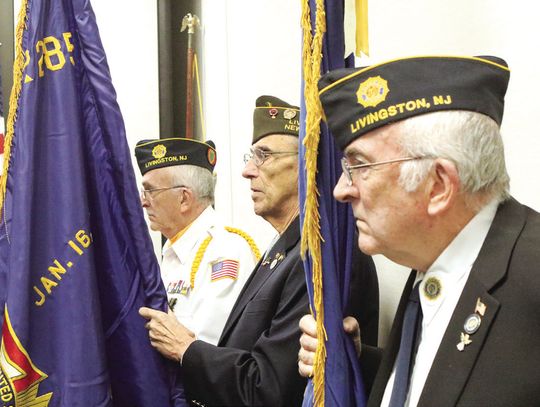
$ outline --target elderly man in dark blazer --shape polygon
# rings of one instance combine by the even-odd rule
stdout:
[[[244,158],[246,164],[242,174],[250,183],[255,213],[270,223],[278,233],[246,283],[229,316],[217,346],[196,339],[188,330],[165,313],[143,308],[140,313],[151,321],[147,324],[151,342],[162,354],[181,363],[186,396],[194,405],[217,406],[249,406],[288,407],[301,405],[306,381],[297,374],[296,358],[298,341],[300,337],[299,320],[309,309],[303,264],[300,255],[300,236],[298,186],[298,158],[299,108],[272,96],[262,96],[257,99],[254,114],[254,130],[251,150]],[[378,289],[377,278],[371,258],[364,255],[357,262],[362,268],[360,282],[354,292],[369,303],[363,308],[361,322],[371,332],[370,336],[376,340],[378,316]]]
[[[358,245],[367,254],[379,253],[413,270],[404,290],[387,346],[380,362],[374,349],[362,347],[361,358],[367,380],[374,380],[367,406],[450,407],[522,407],[540,405],[540,214],[510,198],[500,127],[509,75],[507,64],[499,57],[420,57],[400,59],[365,68],[330,72],[320,81],[320,98],[330,127],[344,153],[343,175],[333,191],[337,199],[351,204],[359,232]],[[312,373],[312,358],[317,342],[312,317],[303,317],[299,369],[304,376]]]

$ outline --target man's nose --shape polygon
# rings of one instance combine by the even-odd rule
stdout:
[[[258,174],[258,168],[255,164],[253,159],[249,159],[251,160],[248,160],[244,167],[242,171],[242,176],[247,179],[255,178]]]
[[[333,192],[335,199],[341,202],[349,202],[354,199],[359,197],[359,193],[358,189],[355,184],[349,185],[346,177],[343,173],[339,179],[335,187]]]

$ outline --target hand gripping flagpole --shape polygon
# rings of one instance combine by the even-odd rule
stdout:
[[[200,20],[196,15],[189,13],[183,17],[181,28],[181,33],[187,29],[188,36],[187,59],[186,90],[186,128],[185,137],[193,140],[193,88],[192,84],[193,80],[193,61],[194,57],[193,38],[196,28],[200,26]]]

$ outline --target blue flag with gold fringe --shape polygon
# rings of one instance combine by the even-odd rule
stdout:
[[[166,310],[166,296],[141,208],[124,127],[92,8],[88,0],[23,0],[16,33],[16,56],[5,147],[5,174],[1,186],[0,268],[5,272],[5,297],[2,301],[3,318],[0,357],[0,386],[4,405],[31,406],[156,406],[183,405],[179,389],[171,395],[173,381],[167,363],[150,345],[143,319],[138,314],[139,307],[144,306]]]
[[[355,237],[355,225],[350,206],[337,202],[333,197],[333,189],[342,172],[340,162],[342,154],[336,146],[326,126],[322,121],[322,111],[318,98],[317,82],[322,72],[354,65],[352,58],[344,60],[344,0],[304,0],[303,5],[302,21],[303,33],[303,83],[300,140],[300,177],[299,184],[302,230],[302,249],[308,251],[305,263],[308,290],[312,309],[317,321],[317,329],[320,346],[317,350],[313,378],[309,381],[304,398],[303,406],[364,407],[366,400],[359,363],[352,341],[344,332],[342,323],[347,303],[353,251],[353,245],[357,244]]]

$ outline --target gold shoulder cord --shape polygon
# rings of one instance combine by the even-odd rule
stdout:
[[[254,240],[245,232],[240,229],[227,226],[225,228],[228,232],[236,234],[243,238],[247,242],[251,249],[256,261],[260,259],[261,255],[259,250]]]
[[[202,242],[198,249],[193,262],[190,275],[190,288],[193,289],[196,275],[200,266],[202,259],[209,244],[213,237],[210,235]],[[236,234],[242,237],[249,245],[257,262],[260,258],[260,252],[256,244],[252,238],[245,232],[239,229],[227,226],[225,228],[228,232]]]
[[[190,276],[190,288],[193,289],[194,285],[195,277],[199,268],[201,262],[205,252],[209,244],[212,239],[212,236],[210,235],[202,242],[198,249],[193,262],[192,265]]]

